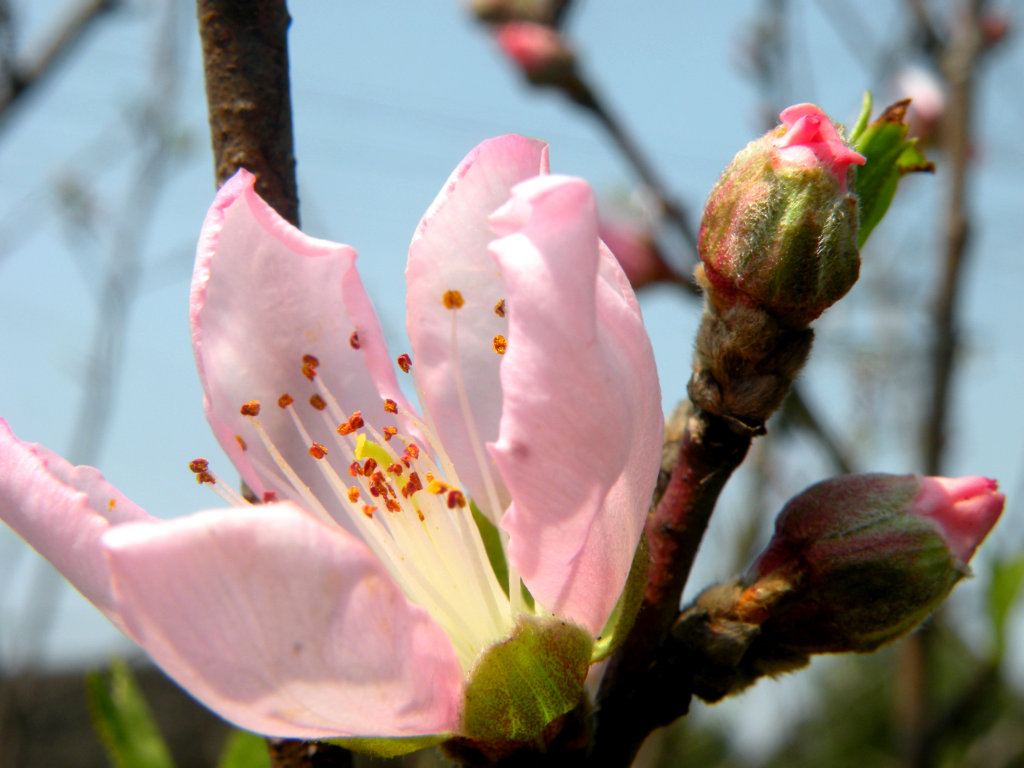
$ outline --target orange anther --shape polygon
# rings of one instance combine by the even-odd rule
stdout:
[[[402,371],[407,374],[411,369],[412,361],[410,357],[407,353],[402,353],[397,359],[397,363]]]
[[[254,400],[246,403],[241,406],[240,411],[241,415],[246,416],[254,417],[258,415],[260,411],[260,403]]]
[[[454,289],[450,289],[444,293],[442,300],[443,304],[446,309],[452,310],[460,308],[464,305],[464,300],[460,292]]]
[[[321,444],[314,442],[309,449],[309,454],[316,459],[323,459],[327,454],[327,449]]]
[[[283,409],[291,405],[294,401],[293,397],[288,394],[289,393],[284,393],[279,397],[278,402],[278,406]]]
[[[502,355],[507,351],[507,339],[502,335],[499,334],[494,336],[492,344],[494,350],[497,354]]]
[[[242,451],[247,451],[247,444],[241,436],[236,434],[235,439]]]
[[[349,343],[352,348],[358,350],[360,347],[360,341],[358,331],[353,331],[349,339]]]
[[[503,318],[506,312],[505,307],[505,299],[501,299],[493,308],[496,315]]]
[[[358,488],[354,487],[349,487],[347,493],[348,498],[350,502],[355,503],[357,502],[360,496],[360,492]]]
[[[389,398],[384,400],[384,410],[389,413],[397,414],[398,410],[397,403],[392,399]]]
[[[193,459],[189,464],[189,468],[191,472],[196,473],[204,472],[208,470],[208,460],[201,458]]]
[[[309,399],[310,405],[315,409],[319,411],[323,411],[327,406],[327,404],[322,397],[318,394],[314,393]]]

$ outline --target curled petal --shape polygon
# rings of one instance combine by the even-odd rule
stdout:
[[[310,445],[295,428],[290,415],[277,405],[284,393],[294,400],[293,407],[316,442],[330,446],[335,442],[334,426],[308,403],[318,388],[307,374],[313,374],[347,409],[346,416],[359,409],[368,424],[394,424],[383,409],[382,398],[394,399],[400,410],[412,410],[400,392],[379,324],[355,268],[356,252],[350,247],[307,237],[272,210],[253,190],[254,177],[242,169],[220,189],[205,221],[199,244],[191,294],[192,339],[205,397],[206,414],[219,441],[253,491],[261,498],[269,491],[284,499],[297,497],[239,407],[250,401],[260,402],[259,420],[283,456],[319,500],[332,498],[332,492],[309,456]],[[350,459],[334,451],[327,459],[343,476]],[[319,363],[312,372],[302,361],[309,354]]]
[[[153,521],[146,513],[107,482],[95,468],[84,466],[75,466],[41,446],[22,442],[12,434],[6,422],[0,419],[0,518],[61,572],[70,583],[124,632],[124,625],[114,603],[107,560],[100,544],[100,537],[112,527],[129,521]]]
[[[501,413],[500,356],[495,353],[495,336],[507,336],[508,323],[502,308],[506,295],[502,274],[486,251],[494,235],[486,218],[507,199],[514,184],[547,171],[547,144],[511,134],[481,143],[460,163],[421,221],[410,247],[407,271],[407,328],[412,347],[416,377],[422,389],[425,409],[431,414],[444,445],[472,499],[496,522],[509,499],[499,487],[498,509],[491,509],[475,446],[497,439]],[[458,380],[465,382],[473,424],[473,436],[460,403]],[[449,310],[443,297],[450,291],[458,291],[463,305]]]
[[[625,583],[657,476],[662,430],[660,395],[653,355],[634,296],[621,269],[598,238],[596,207],[591,189],[581,180],[550,176],[536,178],[514,188],[512,200],[491,218],[501,238],[490,247],[503,272],[509,295],[509,339],[501,370],[504,404],[498,441],[489,448],[515,501],[501,523],[510,536],[509,553],[530,590],[544,607],[577,622],[596,635],[601,630]]]
[[[272,736],[311,739],[340,736],[402,737],[451,731],[456,725],[462,675],[446,633],[421,609],[410,605],[379,563],[361,542],[334,526],[318,522],[290,502],[251,508],[210,511],[155,526],[124,525],[104,537],[117,587],[118,606],[133,636],[167,673],[211,709],[243,728]]]

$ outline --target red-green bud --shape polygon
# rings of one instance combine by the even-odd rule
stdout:
[[[759,643],[803,653],[870,651],[909,631],[932,613],[960,579],[969,573],[968,560],[999,518],[1005,501],[995,482],[978,476],[956,479],[870,474],[843,476],[816,484],[790,501],[778,517],[773,539],[743,581],[748,585],[739,601],[740,611],[760,625]]]
[[[751,143],[734,158],[709,195],[702,218],[698,248],[714,302],[727,305],[739,300],[762,308],[790,325],[806,325],[851,289],[859,274],[857,198],[849,191],[851,164],[864,164],[865,158],[849,147],[827,116],[813,104],[798,104],[781,112],[782,125]]]

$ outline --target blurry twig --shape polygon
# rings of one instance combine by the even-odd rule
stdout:
[[[0,92],[0,127],[4,126],[9,116],[10,110],[29,90],[43,79],[80,39],[89,26],[103,13],[116,7],[119,0],[85,0],[65,15],[46,41],[37,50],[19,56],[12,51],[7,52],[4,75],[7,82],[0,84],[4,89]]]

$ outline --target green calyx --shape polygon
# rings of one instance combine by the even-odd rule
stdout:
[[[907,138],[908,127],[904,119],[910,103],[909,99],[898,102],[886,108],[877,119],[869,123],[872,101],[871,93],[865,93],[861,115],[851,137],[853,148],[866,157],[866,163],[856,170],[854,189],[860,201],[861,211],[858,245],[862,247],[877,224],[881,221],[893,200],[899,179],[908,173],[934,171],[934,166],[918,147],[916,138]]]
[[[462,717],[461,734],[471,740],[488,743],[522,742],[541,743],[546,728],[557,718],[569,712],[582,700],[584,681],[591,662],[593,641],[585,630],[562,619],[527,617],[523,616],[509,638],[485,651],[473,670],[466,685]]]

